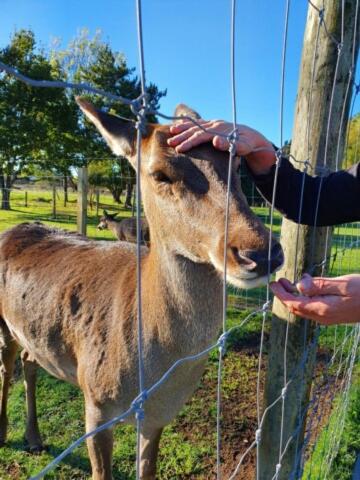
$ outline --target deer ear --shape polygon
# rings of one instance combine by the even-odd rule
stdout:
[[[79,97],[76,97],[76,101],[79,106],[88,119],[94,124],[108,144],[114,154],[126,157],[131,157],[135,154],[136,134],[136,130],[134,124],[123,120],[116,116],[101,111],[97,109],[89,102]]]
[[[175,110],[174,116],[178,117],[179,116],[188,116],[194,119],[201,119],[201,117],[197,112],[186,105],[184,104],[178,104]]]

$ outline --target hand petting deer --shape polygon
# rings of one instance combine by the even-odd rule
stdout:
[[[118,240],[133,243],[137,243],[137,233],[136,218],[132,217],[121,220],[116,220],[117,213],[113,214],[109,214],[106,210],[103,210],[103,216],[101,217],[97,228],[100,230],[109,229],[116,236]],[[141,234],[142,244],[148,245],[150,240],[149,227],[146,218],[141,218]]]
[[[2,396],[0,418],[0,441],[5,443],[7,424],[6,405],[9,385],[18,348],[24,349],[23,362],[25,375],[28,415],[26,434],[30,447],[36,449],[42,445],[37,424],[35,402],[35,382],[36,362],[53,375],[79,386],[84,394],[87,432],[125,411],[138,393],[136,247],[128,243],[97,242],[72,234],[40,225],[26,223],[7,230],[0,238],[0,307]],[[170,127],[150,124],[142,139],[141,184],[144,209],[151,233],[151,248],[143,247],[141,261],[145,387],[150,387],[179,358],[199,352],[215,340],[221,328],[225,209],[227,189],[228,154],[215,150],[210,143],[196,148],[185,154],[178,154],[166,144]],[[246,203],[235,166],[230,187],[229,228],[227,250],[227,280],[237,287],[250,288],[263,283],[268,273],[268,250],[270,234]],[[145,415],[141,433],[141,479],[155,479],[158,448],[163,427],[170,422],[193,393],[203,372],[205,359],[180,367],[144,404]],[[135,167],[136,161],[136,131],[133,124],[97,110],[85,100],[78,99],[78,105],[99,130],[115,154],[126,156]],[[111,430],[106,430],[87,440],[93,480],[111,480],[113,435]],[[283,262],[282,250],[277,241],[272,239],[270,270],[274,272]],[[174,114],[196,116],[195,112],[180,104]]]

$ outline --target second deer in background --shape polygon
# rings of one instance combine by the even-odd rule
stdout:
[[[136,243],[137,239],[136,232],[136,218],[134,217],[121,220],[116,220],[117,213],[113,214],[109,214],[106,210],[103,210],[103,214],[97,227],[99,230],[108,229],[113,232],[116,237],[121,241],[126,241],[132,243]],[[146,218],[141,218],[141,236],[143,244],[148,244],[150,241],[150,237],[149,226]]]

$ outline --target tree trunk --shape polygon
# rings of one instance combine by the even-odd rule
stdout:
[[[10,176],[4,174],[0,174],[0,183],[2,195],[1,205],[1,209],[4,210],[11,210],[10,203],[10,198],[11,180]]]
[[[66,174],[64,176],[64,181],[63,185],[64,189],[64,207],[68,206],[67,205],[68,199],[68,178]]]
[[[110,189],[114,201],[119,204],[121,203],[121,191],[119,189],[115,188],[116,189],[112,188],[111,187],[111,191]]]
[[[68,179],[68,184],[69,182],[71,189],[72,187],[73,192],[77,192],[77,186],[72,177],[73,176],[69,176]]]
[[[129,183],[126,184],[126,192],[125,207],[128,208],[132,208],[132,200],[133,184],[129,182]]]
[[[87,204],[88,182],[88,176],[87,167],[82,167],[78,169],[78,193],[77,216],[77,229],[78,233],[86,236],[87,224]]]
[[[10,190],[9,190],[5,187],[3,187],[2,190],[2,196],[1,209],[4,210],[10,210]]]

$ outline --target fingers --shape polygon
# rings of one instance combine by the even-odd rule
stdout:
[[[297,290],[304,295],[310,296],[316,294],[316,288],[312,278],[309,274],[305,273],[301,279],[296,285]]]
[[[212,140],[214,135],[211,133],[205,132],[201,130],[197,127],[193,127],[187,129],[180,133],[168,139],[168,144],[176,149],[177,152],[185,152],[198,145],[208,142]]]
[[[175,136],[168,139],[167,143],[179,152],[185,152],[196,146],[213,140],[214,147],[224,151],[229,148],[229,143],[226,137],[222,137],[221,135],[227,136],[232,130],[232,126],[226,122],[215,120],[210,121],[198,120],[196,122],[202,126],[200,127],[189,120],[174,124],[170,128],[170,133]]]
[[[229,143],[224,137],[221,137],[216,135],[213,139],[213,144],[216,149],[223,151],[228,151],[229,149],[230,144]]]
[[[333,298],[321,297],[315,297],[297,296],[285,289],[281,282],[272,282],[270,285],[271,289],[276,297],[288,308],[289,312],[295,315],[322,323],[327,323],[328,303],[333,303]]]
[[[308,296],[325,295],[334,295],[345,296],[349,294],[349,285],[350,277],[347,276],[334,278],[326,278],[318,277],[312,278],[309,274],[304,274],[303,278],[298,282],[296,286],[299,292],[303,294]]]
[[[279,281],[280,282],[272,282],[270,283],[270,287],[275,296],[276,296],[285,304],[291,303],[294,307],[299,302],[298,298],[300,298],[298,296],[294,295],[293,290],[291,292],[288,288],[284,287],[283,283]],[[310,300],[306,297],[303,297],[307,300]],[[284,280],[286,279],[281,279]]]
[[[279,282],[284,289],[288,292],[293,293],[297,293],[298,291],[294,284],[289,281],[289,280],[285,278],[281,278],[280,277]]]
[[[176,123],[170,126],[170,133],[173,134],[178,134],[183,132],[189,129],[190,128],[196,128],[196,126],[193,122],[183,119],[185,120],[180,120]],[[203,124],[207,123],[207,122],[201,119],[195,121],[197,122],[197,123],[202,125]]]

